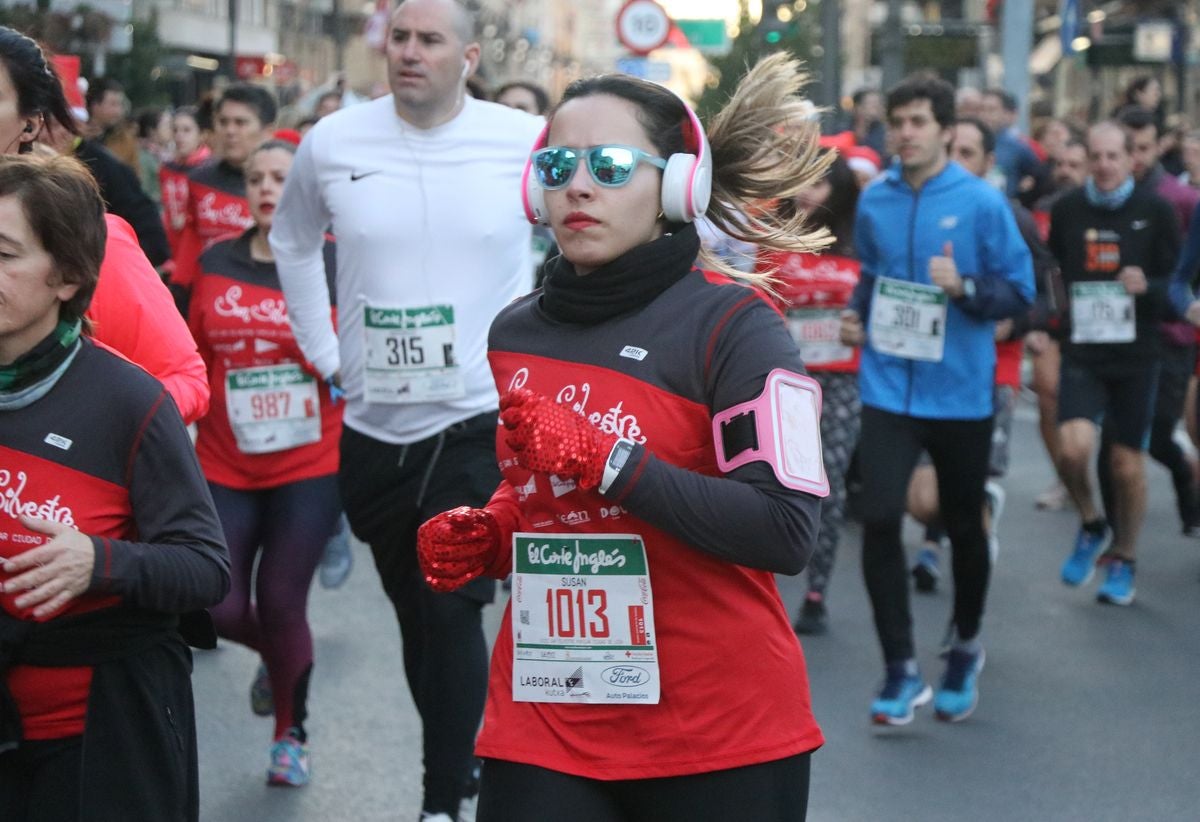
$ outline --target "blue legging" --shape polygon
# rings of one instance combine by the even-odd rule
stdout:
[[[307,600],[312,578],[341,513],[335,474],[261,490],[245,491],[209,483],[230,553],[231,565],[231,590],[223,602],[211,611],[219,636],[241,643],[258,652],[267,668],[274,694],[276,739],[294,727],[303,735],[309,675],[313,664],[313,640],[307,620]],[[261,546],[256,576],[254,570]]]

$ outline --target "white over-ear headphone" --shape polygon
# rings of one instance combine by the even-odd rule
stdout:
[[[669,159],[663,172],[660,197],[663,215],[668,221],[676,223],[691,223],[706,212],[711,195],[712,169],[711,152],[703,126],[695,113],[681,97],[676,96],[685,110],[687,119],[683,123],[683,136],[688,153],[675,153]],[[531,223],[545,225],[549,222],[544,193],[532,170],[532,154],[547,145],[550,125],[548,121],[537,139],[526,163],[522,177],[522,196],[526,217]]]

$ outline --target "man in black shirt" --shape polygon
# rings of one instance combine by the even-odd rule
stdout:
[[[1130,137],[1115,122],[1101,122],[1090,129],[1087,139],[1090,173],[1083,187],[1065,195],[1053,208],[1049,247],[1059,262],[1067,296],[1059,396],[1060,472],[1083,521],[1073,550],[1061,569],[1063,583],[1077,587],[1090,579],[1097,561],[1104,554],[1106,577],[1098,592],[1099,601],[1128,606],[1133,601],[1136,540],[1145,512],[1144,452],[1149,435],[1159,364],[1158,323],[1165,311],[1167,286],[1180,247],[1176,219],[1172,206],[1151,191],[1134,185]],[[1100,423],[1107,414],[1114,431],[1111,462],[1116,502],[1115,532],[1097,508],[1087,468],[1096,448]]]

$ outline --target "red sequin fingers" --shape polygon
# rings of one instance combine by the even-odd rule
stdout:
[[[499,528],[492,514],[484,509],[469,508],[464,506],[437,515],[420,526],[417,537],[418,559],[426,582],[434,591],[447,592],[456,590],[485,573],[501,549]]]
[[[618,438],[614,435],[601,432],[584,418],[567,407],[524,389],[514,389],[501,396],[501,420],[507,431],[506,442],[513,449],[520,465],[530,470],[576,480],[583,489],[594,488],[600,483],[607,458]]]

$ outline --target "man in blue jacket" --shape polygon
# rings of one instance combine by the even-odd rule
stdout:
[[[876,724],[905,725],[933,695],[916,665],[901,526],[909,477],[921,451],[928,451],[936,470],[944,524],[953,548],[954,603],[952,648],[934,702],[940,719],[963,720],[977,704],[977,678],[985,657],[978,637],[991,566],[981,514],[993,425],[994,321],[1026,312],[1035,295],[1031,258],[1003,194],[947,158],[954,124],[954,87],[933,76],[913,76],[892,89],[887,96],[887,118],[898,161],[860,197],[854,239],[863,276],[842,321],[843,342],[863,346],[860,375],[863,410],[859,450],[862,474],[863,568],[887,671],[884,684],[870,710]]]
[[[1036,154],[1017,129],[1018,106],[1016,97],[1003,89],[991,88],[983,91],[979,116],[996,136],[996,155],[995,168],[1003,180],[1006,194],[1012,198],[1019,198],[1025,203],[1031,203],[1034,198],[1031,194],[1041,187],[1046,176],[1046,171]]]

